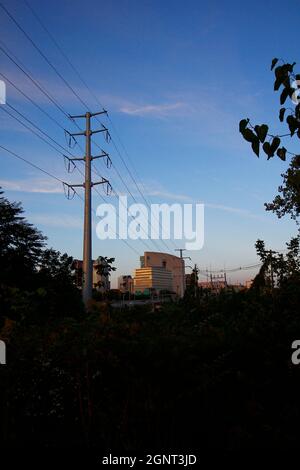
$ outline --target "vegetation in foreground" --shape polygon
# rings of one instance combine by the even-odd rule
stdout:
[[[146,307],[112,313],[95,305],[89,313],[85,312],[78,291],[73,283],[72,258],[46,248],[44,236],[22,218],[22,210],[19,205],[8,201],[2,195],[0,202],[0,335],[8,345],[8,366],[0,368],[0,439],[3,446],[67,447],[128,450],[196,449],[295,448],[300,439],[298,421],[300,410],[298,392],[300,385],[300,368],[291,364],[291,343],[300,336],[300,289],[299,242],[297,238],[289,242],[287,255],[269,255],[262,242],[258,242],[257,249],[263,263],[262,268],[251,289],[237,293],[223,290],[217,297],[198,291],[195,299],[194,288],[181,303],[165,305],[159,312],[152,312]],[[271,269],[277,281],[272,285]]]
[[[86,313],[74,282],[72,257],[46,248],[44,236],[23,219],[21,206],[0,197],[0,336],[8,345],[8,366],[0,368],[0,442],[6,446],[69,447],[127,451],[195,449],[199,452],[212,448],[226,450],[249,449],[296,449],[300,438],[299,426],[300,408],[298,393],[300,386],[300,367],[291,362],[293,340],[300,338],[300,284],[299,235],[288,242],[286,255],[266,249],[264,242],[258,239],[256,247],[262,266],[250,289],[238,293],[227,289],[216,295],[191,287],[181,303],[167,304],[159,311],[151,311],[148,307],[112,312],[106,305],[95,305]],[[300,172],[299,155],[292,155],[277,196],[266,208],[276,213],[279,218],[287,215],[296,220],[299,216]],[[248,118],[240,121],[240,131],[258,157],[262,147],[269,160],[276,154],[284,162],[289,153],[280,140],[287,135],[271,135],[266,124],[252,126]],[[275,74],[274,90],[281,89],[280,105],[296,93],[293,84],[300,76],[293,73],[294,64],[277,65],[278,59],[274,59],[271,64]],[[300,137],[300,102],[286,118],[290,136]],[[278,118],[283,122],[287,110],[281,107]]]

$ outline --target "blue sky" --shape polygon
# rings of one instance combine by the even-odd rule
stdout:
[[[201,251],[190,253],[193,263],[197,262],[202,269],[240,266],[256,262],[254,243],[260,237],[273,249],[283,249],[285,243],[296,231],[295,224],[287,219],[278,221],[274,215],[265,212],[263,204],[273,198],[287,164],[277,159],[267,162],[263,155],[258,160],[237,130],[240,118],[249,117],[256,123],[269,122],[274,132],[280,129],[277,117],[279,95],[274,92],[270,63],[273,57],[281,57],[288,61],[297,61],[298,29],[298,1],[289,1],[285,8],[277,1],[243,3],[235,1],[131,1],[112,0],[108,2],[87,0],[41,2],[28,0],[108,111],[127,152],[119,144],[113,128],[111,132],[130,168],[142,183],[146,196],[155,202],[205,202],[205,245]],[[0,182],[10,200],[21,200],[28,218],[49,237],[49,245],[78,257],[82,257],[82,203],[78,198],[68,202],[62,194],[60,185],[2,151]],[[85,112],[82,106],[2,10],[0,20],[1,40],[26,66],[32,74],[71,114]],[[2,111],[0,117],[1,144],[25,157],[66,181],[81,183],[80,173],[67,174],[61,157]],[[37,22],[23,0],[3,0],[4,4],[94,112],[97,105]],[[0,51],[0,70],[65,127],[74,132],[72,125]],[[120,241],[99,241],[94,234],[93,255],[116,256],[117,275],[129,273],[138,265],[138,256]],[[65,147],[64,133],[8,84],[7,101],[29,117]],[[94,138],[107,150],[133,195],[142,202],[133,183],[113,146],[105,143],[102,136]],[[113,169],[108,170],[98,161],[97,170],[110,179],[117,191],[125,193],[125,188]],[[230,276],[233,280],[250,278],[253,273],[247,271]],[[142,255],[144,247],[142,243],[130,241],[131,245]],[[294,141],[285,143],[289,150],[298,151]],[[102,201],[94,194],[94,208]],[[109,121],[104,117],[102,122],[109,127]],[[72,151],[80,154],[80,148]]]

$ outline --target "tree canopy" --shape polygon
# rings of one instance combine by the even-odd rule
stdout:
[[[83,310],[80,294],[73,281],[73,258],[46,247],[46,237],[25,219],[23,210],[20,204],[15,202],[9,202],[3,195],[1,190],[0,206],[0,326],[8,318],[15,320],[22,320],[32,322],[42,322],[52,316],[78,316]]]

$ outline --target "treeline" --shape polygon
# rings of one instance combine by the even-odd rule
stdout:
[[[285,449],[297,447],[300,437],[298,422],[300,407],[298,392],[300,385],[300,367],[291,363],[291,343],[300,337],[300,306],[299,246],[295,240],[291,242],[284,257],[267,251],[263,243],[258,241],[257,249],[262,261],[262,268],[251,289],[237,293],[225,290],[215,297],[206,292],[188,293],[183,302],[165,305],[159,312],[152,312],[149,307],[113,312],[107,307],[94,305],[89,313],[84,310],[79,293],[73,282],[72,259],[46,248],[44,237],[22,218],[21,206],[9,202],[2,196],[0,202],[0,304],[1,338],[7,342],[7,366],[0,366],[0,440],[3,447],[70,447],[104,450],[135,451],[197,449],[197,453],[209,449]]]

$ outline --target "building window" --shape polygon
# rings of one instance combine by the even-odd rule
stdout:
[[[166,263],[167,265],[166,261],[162,261],[162,264],[163,268],[166,268]]]

